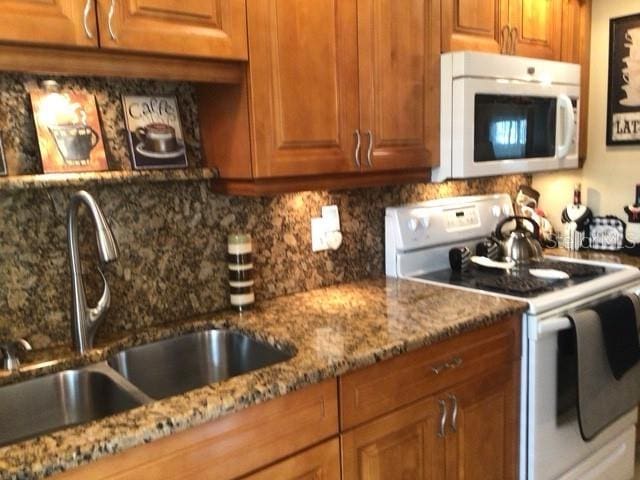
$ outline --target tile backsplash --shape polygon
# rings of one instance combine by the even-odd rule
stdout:
[[[266,198],[231,197],[212,193],[206,182],[129,185],[100,185],[86,188],[96,197],[112,227],[120,249],[120,258],[105,270],[112,292],[112,306],[97,338],[229,307],[226,259],[226,235],[236,230],[251,233],[254,241],[255,287],[257,301],[303,290],[384,274],[384,206],[453,195],[499,192],[515,193],[518,185],[531,182],[528,176],[510,176],[440,184],[423,184],[333,192],[305,192]],[[66,240],[66,210],[73,187],[0,192],[0,338],[25,337],[37,348],[70,342],[70,284]],[[111,169],[130,169],[129,155],[120,99],[120,93],[148,93],[177,94],[181,107],[181,115],[191,166],[201,164],[194,91],[190,84],[104,79],[60,79],[63,88],[83,88],[97,96]],[[41,78],[17,74],[0,75],[0,125],[12,174],[39,172],[37,145],[25,86],[38,83]],[[310,218],[319,215],[322,204],[339,205],[344,242],[338,251],[311,253]],[[93,304],[101,285],[95,263],[95,235],[85,216],[81,231],[85,278]]]

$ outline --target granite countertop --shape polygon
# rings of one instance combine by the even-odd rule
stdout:
[[[611,252],[591,250],[572,251],[562,248],[554,248],[552,249],[545,249],[544,254],[548,256],[561,256],[571,258],[617,263],[631,265],[640,268],[640,257],[631,255],[623,251],[617,252]]]
[[[211,420],[349,371],[496,322],[503,316],[524,311],[525,303],[453,289],[387,278],[381,278],[336,286],[269,300],[242,314],[226,311],[160,328],[133,333],[124,338],[110,340],[93,351],[89,361],[103,360],[111,353],[127,346],[139,344],[185,332],[214,327],[230,328],[297,352],[291,360],[99,420],[0,448],[0,479],[41,478]],[[62,352],[63,361],[44,370],[58,370],[85,362],[69,352]],[[34,375],[33,370],[3,378],[3,383],[12,382]]]

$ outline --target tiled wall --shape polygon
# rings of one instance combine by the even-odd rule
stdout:
[[[384,273],[384,206],[451,195],[506,191],[513,194],[519,184],[530,181],[528,177],[516,176],[437,185],[427,184],[336,192],[307,192],[267,198],[243,198],[213,194],[205,182],[98,186],[90,188],[109,219],[120,247],[120,259],[106,269],[112,292],[112,306],[98,337],[169,321],[228,307],[225,236],[235,230],[253,234],[256,272],[256,295],[258,300]],[[36,347],[70,342],[70,282],[67,262],[65,217],[68,199],[74,189],[65,187],[45,190],[0,191],[0,338],[24,336]],[[73,79],[60,81],[66,86],[81,86],[97,96],[112,168],[130,168],[119,93],[177,93],[182,107],[182,118],[192,166],[200,163],[194,93],[190,85],[118,80]],[[40,80],[27,75],[0,75],[0,123],[12,172],[36,172],[39,165],[24,84]],[[312,253],[310,243],[310,218],[319,215],[322,204],[337,204],[340,209],[344,243],[337,252]],[[94,234],[88,222],[82,223],[83,258],[95,258]],[[94,298],[99,286],[94,261],[85,264],[85,277]]]

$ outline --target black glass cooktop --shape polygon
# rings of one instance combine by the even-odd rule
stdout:
[[[442,270],[418,276],[416,278],[457,286],[499,293],[526,298],[531,298],[546,293],[559,290],[591,280],[607,273],[604,267],[575,263],[544,260],[539,262],[525,266],[520,266],[507,271],[484,268],[473,265],[468,271],[460,272],[455,272],[450,269]],[[529,268],[557,269],[565,272],[571,277],[566,280],[558,280],[542,279],[529,274]]]

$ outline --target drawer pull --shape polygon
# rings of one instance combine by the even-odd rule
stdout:
[[[451,428],[451,430],[454,434],[457,430],[457,425],[458,407],[458,403],[457,399],[454,395],[448,394],[447,398],[451,401],[452,405]]]
[[[447,406],[445,401],[443,400],[439,400],[438,403],[440,406],[441,414],[439,426],[439,430],[437,436],[442,439],[445,435],[446,422],[447,414]]]
[[[461,357],[456,357],[443,364],[431,367],[432,372],[437,375],[449,369],[454,369],[462,365],[463,361]]]

